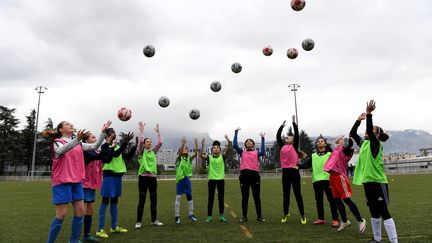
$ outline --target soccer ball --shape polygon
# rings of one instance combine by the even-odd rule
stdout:
[[[242,71],[242,67],[240,63],[234,63],[233,65],[232,63],[231,69],[234,73],[238,73]]]
[[[159,105],[164,108],[168,107],[170,103],[170,100],[165,96],[161,96],[158,101]]]
[[[194,120],[197,120],[200,116],[200,111],[197,109],[192,109],[189,113],[189,117]]]
[[[210,85],[210,87],[213,92],[217,92],[221,90],[221,83],[217,81],[213,81]]]
[[[262,51],[265,56],[269,56],[272,55],[273,51],[272,47],[270,46],[266,46],[268,47],[264,47],[262,50]]]
[[[152,45],[148,45],[146,46],[145,46],[143,50],[143,54],[147,57],[149,57],[149,58],[154,56],[155,54],[155,49]]]
[[[132,114],[131,110],[125,107],[120,108],[117,114],[118,118],[122,121],[127,121],[131,118]]]
[[[298,55],[298,53],[297,49],[293,48],[289,48],[287,52],[287,54],[288,58],[293,59],[295,59]]]
[[[291,2],[291,6],[293,10],[297,11],[301,11],[305,6],[305,0],[292,0]]]
[[[302,42],[302,46],[305,51],[311,51],[314,47],[315,44],[313,40],[309,38],[307,39],[306,39]]]

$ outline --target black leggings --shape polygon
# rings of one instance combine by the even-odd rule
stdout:
[[[387,206],[389,202],[388,183],[383,183],[369,182],[367,183],[363,183],[364,187],[365,195],[366,199],[372,218],[378,218],[382,217],[384,221],[391,218],[391,216]]]
[[[330,206],[333,221],[334,220],[338,220],[338,216],[337,207],[336,203],[332,195],[331,187],[330,186],[330,182],[327,180],[320,180],[322,181],[317,181],[313,183],[313,187],[315,195],[316,204],[318,215],[318,219],[324,220],[324,207],[323,194],[325,193],[326,196]]]
[[[338,209],[341,216],[342,222],[347,222],[347,217],[345,208],[344,203],[347,204],[353,214],[358,222],[362,222],[363,220],[361,215],[355,203],[348,197],[348,198],[343,199],[343,203],[341,198],[337,198],[335,199],[337,204]]]
[[[224,211],[224,187],[225,185],[224,180],[209,180],[208,183],[208,216],[212,216],[213,204],[214,200],[214,196],[216,188],[217,186],[218,193],[219,213],[221,215],[223,215]]]
[[[155,222],[157,215],[157,182],[156,177],[140,176],[139,177],[139,181],[138,185],[139,191],[139,200],[137,210],[137,222],[141,222],[142,220],[147,191],[148,190],[150,194],[150,204],[151,218],[151,222]]]
[[[255,206],[257,217],[261,217],[261,211],[260,188],[260,176],[258,172],[257,171],[247,170],[241,170],[239,179],[240,183],[241,190],[242,196],[242,213],[244,217],[246,217],[248,212],[248,203],[250,187],[252,189],[253,199],[254,197]]]
[[[289,213],[290,195],[291,186],[292,186],[297,203],[298,208],[301,216],[304,216],[304,208],[303,199],[301,193],[300,173],[298,169],[290,168],[283,168],[282,180],[283,192],[283,207],[284,215],[287,215]]]

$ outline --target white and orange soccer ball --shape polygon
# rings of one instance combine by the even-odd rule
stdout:
[[[291,8],[296,11],[301,11],[305,6],[305,0],[291,0]]]
[[[298,56],[298,52],[296,48],[289,48],[287,52],[287,54],[288,58],[293,59],[294,59]]]
[[[121,107],[123,108],[119,109],[117,114],[118,118],[122,121],[127,121],[131,118],[132,114],[131,110],[125,107]]]
[[[272,55],[273,51],[273,49],[270,45],[268,46],[263,48],[262,51],[265,56],[269,56]]]

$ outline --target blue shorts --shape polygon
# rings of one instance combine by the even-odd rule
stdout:
[[[189,177],[188,177],[183,178],[183,179],[176,183],[176,195],[188,194],[192,194],[192,185],[191,181]]]
[[[101,192],[101,196],[104,197],[112,198],[116,197],[120,197],[122,193],[122,176],[103,176]]]
[[[94,189],[85,188],[83,189],[84,193],[84,202],[87,203],[95,202],[96,196],[96,190]]]
[[[77,183],[65,183],[57,185],[53,187],[52,186],[53,200],[53,204],[55,205],[69,203],[75,201],[83,200],[84,198],[84,194],[82,185],[81,181]]]

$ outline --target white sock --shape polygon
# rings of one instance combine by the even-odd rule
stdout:
[[[384,220],[384,225],[390,242],[393,243],[397,243],[398,241],[396,229],[395,223],[393,219],[394,218],[390,218],[386,220]]]
[[[176,197],[175,204],[175,217],[179,217],[180,215],[180,205],[181,195],[177,195]]]
[[[193,200],[189,200],[191,201],[188,201],[189,209],[189,215],[193,215],[194,208],[193,205]]]
[[[375,242],[376,241],[380,241],[382,240],[381,229],[381,218],[371,218],[371,224],[373,232]]]

